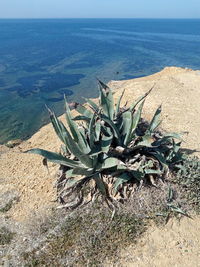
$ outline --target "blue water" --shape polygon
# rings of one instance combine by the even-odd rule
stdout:
[[[200,20],[167,20],[133,19],[61,19],[59,20],[0,20],[0,142],[4,142],[10,139],[25,138],[31,135],[43,125],[48,122],[48,114],[45,108],[45,103],[59,114],[63,113],[63,94],[67,95],[69,101],[83,101],[81,97],[97,97],[96,76],[106,82],[112,79],[126,79],[148,75],[158,71],[167,66],[176,66],[200,69]]]

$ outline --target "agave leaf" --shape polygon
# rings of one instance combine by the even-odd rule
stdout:
[[[67,170],[65,173],[65,177],[68,179],[72,177],[73,177],[73,169],[69,169],[71,170]]]
[[[114,114],[114,101],[112,92],[110,88],[102,82],[99,80],[98,80],[100,87],[99,85],[100,91],[100,104],[102,108],[105,115],[111,120],[113,120]]]
[[[167,200],[168,202],[172,202],[172,201],[174,197],[174,193],[173,189],[169,186],[168,191],[168,199]]]
[[[92,175],[94,173],[94,169],[92,168],[74,168],[72,172],[72,175],[75,175],[88,176]]]
[[[110,89],[108,86],[109,85],[107,85],[97,78],[97,80],[101,88],[105,90],[105,92],[107,92],[108,93]]]
[[[109,125],[113,132],[113,134],[116,138],[119,145],[121,145],[122,141],[121,143],[121,137],[119,132],[117,128],[113,122],[113,121],[107,118],[106,116],[102,115],[101,117],[103,121],[104,121]]]
[[[91,167],[93,163],[92,164],[92,159],[80,149],[78,145],[72,138],[68,131],[65,127],[62,122],[57,119],[55,115],[52,119],[52,123],[56,124],[62,134],[65,144],[68,150],[75,156],[84,164],[89,167]],[[83,144],[86,141],[79,131],[77,126],[77,130],[79,134],[79,135],[82,139]],[[87,145],[86,143],[85,146]]]
[[[121,161],[119,165],[117,165],[117,170],[122,171],[128,170],[127,166],[124,164],[122,164]]]
[[[73,120],[72,118],[70,109],[66,99],[66,98],[65,96],[65,101],[66,115],[66,119],[72,135],[76,143],[77,142],[78,144],[79,137],[79,133],[78,128],[76,124]]]
[[[97,166],[97,170],[100,170],[112,168],[118,166],[119,162],[120,161],[116,158],[112,157],[106,157],[108,158],[104,159],[103,163],[99,163]]]
[[[87,109],[87,108],[80,104],[78,104],[76,108],[77,111],[81,114],[89,119],[91,119],[93,115],[93,112]]]
[[[125,88],[122,93],[117,102],[115,116],[117,116],[117,115],[120,111],[120,107],[121,101],[123,97],[125,90]]]
[[[98,144],[94,147],[93,147],[91,151],[88,155],[92,158],[95,156],[97,156],[102,153],[104,152],[102,150],[100,144]]]
[[[88,167],[92,167],[93,166],[93,162],[89,155],[81,151],[78,145],[72,138],[68,131],[66,129],[66,138],[67,146],[73,155],[79,159],[82,163]],[[83,142],[85,142],[83,137]],[[81,133],[80,136],[82,136]]]
[[[86,154],[88,154],[90,151],[89,145],[85,141],[83,137],[80,133],[78,128],[75,122],[76,121],[73,121],[69,107],[65,97],[66,114],[66,119],[68,124],[73,137],[75,141],[78,145],[81,150]]]
[[[76,116],[72,119],[75,121],[86,121],[88,124],[90,121],[91,120],[87,117],[85,116],[80,115]]]
[[[92,116],[91,120],[90,121],[88,133],[89,135],[89,139],[90,147],[92,150],[93,145],[94,147],[95,137],[95,120],[96,116],[95,112]]]
[[[109,149],[113,139],[113,135],[109,136],[107,136],[103,135],[102,137],[101,144],[101,148],[102,152],[107,153],[108,153]]]
[[[159,139],[153,143],[153,145],[158,146],[162,144],[165,144],[169,142],[171,143],[171,140],[174,138],[182,141],[181,135],[177,133],[178,134],[174,133],[171,133],[173,134],[168,134],[164,135],[161,139]]]
[[[132,140],[135,134],[135,131],[141,118],[142,111],[144,104],[145,100],[143,100],[143,101],[140,105],[138,109],[133,117],[131,126],[131,130],[128,135],[126,139],[126,141],[125,145],[127,146]]]
[[[138,170],[131,170],[131,174],[132,174],[134,178],[140,182],[144,177],[144,173],[142,171]]]
[[[156,174],[160,175],[163,173],[159,170],[151,169],[144,169],[145,174]]]
[[[87,178],[85,176],[84,178],[79,176],[77,177],[76,175],[75,177],[71,176],[73,177],[69,178],[66,184],[67,187],[65,188],[69,190],[71,188],[76,184],[81,182],[85,179]]]
[[[73,168],[84,167],[80,161],[76,161],[66,158],[61,155],[54,152],[50,152],[46,150],[40,149],[32,149],[27,151],[24,153],[29,153],[36,154],[40,155],[47,159],[48,161],[52,162],[66,166]]]
[[[146,135],[142,137],[142,141],[141,141],[136,145],[143,147],[156,147],[152,145],[154,142],[154,140],[151,135],[147,134]]]
[[[102,125],[102,131],[101,135],[109,136],[113,136],[113,131],[110,126]]]
[[[114,193],[116,194],[118,190],[118,187],[122,184],[130,180],[131,178],[130,174],[129,176],[128,173],[124,172],[124,173],[119,174],[114,185]]]
[[[78,129],[83,138],[83,139],[87,145],[87,130],[84,130],[86,129],[82,126],[79,126]]]
[[[182,208],[177,207],[170,203],[167,203],[167,206],[172,210],[175,212],[179,213],[183,215],[188,216],[188,214],[181,209]]]
[[[119,164],[119,160],[117,158],[111,157],[109,157],[105,159],[101,167],[103,168],[101,169],[106,169],[110,168],[115,167]]]
[[[99,111],[99,107],[95,102],[90,99],[86,98],[84,98],[90,106],[95,112],[98,112]]]
[[[126,147],[128,140],[129,142],[129,137],[131,133],[132,129],[133,117],[132,111],[131,113],[129,110],[125,112],[122,115],[123,121],[122,134],[124,138],[124,144]]]
[[[57,135],[62,142],[66,145],[65,135],[64,134],[60,124],[58,121],[58,120],[54,113],[49,109],[48,110],[50,114],[50,119],[54,129]]]
[[[88,124],[90,121],[91,120],[87,117],[82,115],[78,115],[72,118],[74,122],[75,121],[86,121]]]
[[[151,122],[150,123],[148,131],[151,133],[155,131],[155,129],[159,126],[161,122],[160,118],[161,110],[161,104],[156,111],[153,117]]]
[[[96,122],[95,133],[95,141],[99,141],[101,132],[101,126],[100,121],[98,121]]]
[[[107,191],[106,186],[100,174],[95,174],[93,177],[96,183],[97,187],[102,194],[102,195],[107,196]]]
[[[142,96],[139,97],[130,107],[130,111],[134,111],[134,110],[138,104],[148,96],[154,87],[155,85],[154,83],[153,87]]]
[[[150,151],[152,152],[148,152],[155,157],[160,163],[164,168],[166,171],[168,169],[168,165],[166,161],[164,156],[158,151]]]
[[[139,122],[141,118],[142,111],[144,104],[145,100],[143,100],[135,114],[133,119],[132,128],[132,133],[134,132],[137,127]]]
[[[170,138],[174,138],[180,140],[182,140],[182,136],[181,138],[182,134],[180,133],[167,133],[166,135],[165,133],[163,137]]]
[[[178,143],[173,142],[174,144],[173,143],[174,152],[177,153],[178,153],[179,150],[182,142],[178,142]]]
[[[61,153],[62,151],[61,155],[63,153],[65,155],[69,155],[70,153],[70,152],[67,147],[66,145],[61,144]]]

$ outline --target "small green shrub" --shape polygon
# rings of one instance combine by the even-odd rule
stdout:
[[[122,94],[115,107],[112,90],[106,85],[99,80],[99,105],[95,104],[92,100],[87,100],[88,108],[77,103],[75,105],[76,110],[81,114],[73,118],[69,106],[65,98],[66,110],[66,119],[69,129],[66,128],[62,122],[58,120],[54,113],[50,109],[49,111],[52,124],[56,133],[62,142],[62,152],[59,154],[40,149],[32,149],[27,152],[41,155],[45,158],[43,162],[50,161],[60,164],[62,172],[58,181],[59,199],[61,203],[65,203],[65,208],[74,208],[80,205],[88,203],[98,197],[99,193],[103,195],[109,206],[113,206],[116,200],[123,201],[131,196],[134,192],[135,188],[135,184],[149,183],[156,185],[155,179],[165,178],[168,174],[171,167],[176,164],[182,162],[182,156],[179,152],[181,142],[176,143],[174,139],[181,139],[179,134],[173,133],[169,134],[158,131],[158,127],[161,122],[160,118],[161,110],[161,106],[157,109],[150,123],[145,122],[141,117],[143,107],[145,99],[152,89],[144,95],[140,97],[129,107],[121,107]],[[75,121],[82,121],[78,123]]]
[[[10,244],[10,243],[12,240],[15,234],[9,230],[9,229],[5,227],[1,227],[0,230],[0,245],[5,245]]]
[[[200,162],[199,158],[192,157],[188,157],[183,163],[182,165],[178,166],[179,168],[176,174],[175,173],[174,181],[177,183],[184,189],[185,193],[185,197],[186,197],[189,204],[194,207],[199,213],[200,209]]]
[[[10,210],[13,204],[13,200],[11,200],[7,203],[6,204],[4,207],[0,208],[0,212],[4,213]]]

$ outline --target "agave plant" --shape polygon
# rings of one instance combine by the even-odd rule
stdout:
[[[160,122],[161,107],[158,107],[150,123],[144,121],[141,117],[144,102],[152,88],[128,107],[126,105],[121,108],[121,102],[124,92],[122,93],[115,106],[112,91],[106,84],[98,80],[99,86],[99,105],[87,98],[87,106],[76,103],[75,107],[80,115],[73,117],[66,99],[65,98],[66,118],[68,128],[61,122],[51,110],[49,110],[51,122],[56,133],[63,143],[61,153],[56,153],[40,149],[33,149],[26,152],[41,155],[48,161],[60,164],[61,175],[58,180],[58,195],[60,202],[65,204],[64,207],[74,208],[81,204],[87,203],[93,200],[101,194],[107,202],[111,204],[117,199],[121,201],[129,197],[133,194],[136,187],[144,182],[149,182],[155,186],[157,180],[165,177],[168,173],[171,165],[179,163],[182,159],[179,149],[181,142],[176,143],[174,139],[181,139],[180,135],[175,133],[169,134],[164,134],[157,130]]]

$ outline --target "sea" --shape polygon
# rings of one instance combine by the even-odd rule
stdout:
[[[188,67],[194,69],[200,69],[200,20],[194,19],[189,20],[179,19],[60,19],[25,19],[19,20],[11,19],[5,20],[1,18],[0,23],[0,144],[12,139],[26,139],[36,132],[41,126],[49,122],[49,117],[46,106],[54,110],[57,115],[61,115],[64,111],[63,95],[66,95],[69,102],[74,101],[83,103],[85,98],[93,98],[98,96],[97,77],[103,81],[131,79],[152,74],[168,66]]]

